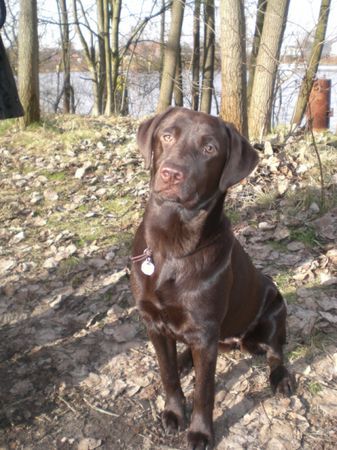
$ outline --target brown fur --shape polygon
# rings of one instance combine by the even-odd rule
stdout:
[[[196,378],[193,411],[187,437],[189,449],[211,448],[213,441],[212,413],[214,402],[214,382],[218,345],[227,350],[236,344],[253,353],[266,352],[270,371],[270,380],[273,391],[289,395],[292,388],[289,374],[283,364],[282,347],[285,341],[286,308],[282,297],[273,282],[257,270],[232,233],[229,221],[223,213],[223,204],[227,189],[247,176],[256,166],[258,159],[255,151],[233,126],[216,117],[182,108],[171,108],[140,125],[137,138],[139,147],[151,172],[151,193],[142,222],[136,233],[133,249],[133,256],[141,255],[145,249],[150,249],[155,269],[153,275],[142,274],[140,261],[133,262],[131,281],[134,298],[147,327],[149,336],[156,350],[166,398],[163,422],[166,429],[174,430],[185,425],[184,396],[180,385],[176,341],[182,341],[189,347],[182,359],[188,365],[194,364]]]

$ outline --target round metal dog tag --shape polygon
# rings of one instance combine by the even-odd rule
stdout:
[[[155,267],[153,263],[150,258],[148,258],[142,263],[141,267],[141,271],[146,275],[150,276],[154,273]]]

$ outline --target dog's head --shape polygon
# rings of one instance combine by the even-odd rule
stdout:
[[[139,128],[137,136],[137,141],[139,148],[145,159],[145,165],[152,170],[152,188],[154,195],[165,201],[176,202],[187,208],[192,208],[204,203],[218,193],[225,193],[229,187],[239,182],[252,172],[259,160],[256,152],[245,138],[241,136],[234,126],[216,117],[184,108],[171,108],[142,123]]]

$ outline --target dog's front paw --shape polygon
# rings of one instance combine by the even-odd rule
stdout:
[[[211,434],[206,434],[202,432],[197,432],[189,431],[187,436],[188,446],[188,450],[211,450],[213,447],[213,439]]]
[[[270,377],[270,383],[274,394],[280,394],[288,397],[292,395],[295,389],[295,383],[293,377],[284,366],[280,366],[271,372]]]
[[[185,416],[183,412],[178,414],[179,413],[174,412],[171,410],[167,410],[165,409],[162,414],[162,421],[165,432],[169,434],[174,433],[185,428],[186,424]]]

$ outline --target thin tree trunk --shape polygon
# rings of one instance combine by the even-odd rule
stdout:
[[[98,97],[96,101],[98,112],[97,110],[97,114],[102,114],[105,108],[105,98],[106,77],[105,79],[106,71],[105,49],[104,42],[104,17],[103,0],[97,0],[97,17],[98,39],[98,55],[97,84],[97,91]]]
[[[175,76],[174,87],[174,101],[176,106],[183,106],[183,89],[182,68],[182,61],[181,52],[181,48],[179,45],[179,50],[177,56],[177,60]]]
[[[327,28],[331,0],[322,0],[320,10],[319,17],[316,29],[314,41],[308,61],[307,68],[300,89],[291,124],[300,125],[303,118],[309,97],[317,71],[321,57]]]
[[[247,103],[249,108],[254,78],[255,73],[256,61],[260,44],[263,27],[264,20],[267,4],[267,0],[258,0],[255,30],[254,34],[252,47],[249,64],[249,74],[247,90]]]
[[[179,48],[185,3],[186,0],[173,0],[172,4],[171,23],[167,44],[165,49],[163,73],[158,104],[157,108],[157,112],[164,112],[171,104],[177,59]]]
[[[260,140],[267,131],[270,124],[271,109],[276,73],[279,63],[280,50],[285,27],[289,4],[289,0],[268,0],[259,50],[256,62],[256,66],[248,119],[250,139]]]
[[[75,27],[83,48],[86,61],[88,65],[89,70],[91,74],[93,83],[94,99],[93,115],[100,115],[99,95],[99,91],[98,87],[99,83],[98,70],[96,64],[95,55],[89,47],[87,42],[82,32],[79,22],[77,7],[77,0],[72,0],[74,17]]]
[[[70,53],[69,23],[68,20],[68,12],[66,0],[59,0],[60,15],[61,21],[60,30],[61,28],[62,50],[63,78],[63,109],[64,113],[75,112],[71,110],[71,96],[72,92],[71,85]]]
[[[110,0],[103,0],[104,37],[105,60],[106,62],[106,96],[105,115],[111,116],[113,109],[113,105],[112,100],[113,96],[112,79],[111,51],[110,44],[110,13],[109,8]]]
[[[202,88],[200,110],[206,113],[210,113],[211,109],[213,89],[214,67],[215,38],[214,0],[204,0],[204,15],[205,19],[204,36],[204,48],[203,71]]]
[[[122,84],[119,92],[118,89],[118,74],[120,61],[119,52],[119,28],[122,0],[112,0],[112,15],[111,38],[111,71],[112,91],[113,95],[112,102],[112,108],[113,112],[118,114],[120,111],[120,108],[123,88]]]
[[[243,135],[248,136],[247,110],[246,87],[246,58],[245,35],[245,26],[244,7],[243,0],[238,0],[234,2],[231,0],[221,0],[220,4],[221,26],[221,79],[222,83],[221,106],[221,117],[225,120],[233,123]]]
[[[192,98],[192,109],[197,111],[199,106],[199,102],[200,64],[200,6],[201,0],[195,0],[194,12],[193,17],[193,45],[192,68],[192,90],[191,94]]]
[[[20,7],[19,32],[19,54],[18,67],[19,89],[19,94],[25,114],[21,120],[24,126],[40,120],[39,97],[39,56],[37,24],[37,0],[20,0]]]

